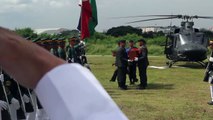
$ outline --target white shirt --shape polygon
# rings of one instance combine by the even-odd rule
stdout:
[[[65,64],[57,67],[47,73],[39,82],[35,90],[37,94],[39,99],[47,113],[50,117],[51,120],[129,120],[120,110],[100,84],[91,72],[87,69],[77,64]]]

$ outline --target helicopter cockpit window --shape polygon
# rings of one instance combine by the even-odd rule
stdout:
[[[179,36],[180,42],[181,45],[194,43],[199,44],[203,44],[203,35],[201,34],[182,34]]]
[[[181,46],[182,45],[187,44],[189,42],[190,38],[191,37],[187,34],[184,35],[180,34],[179,37]]]
[[[187,28],[191,28],[191,26],[187,26]]]
[[[180,29],[175,29],[174,33],[179,33],[180,31]]]
[[[195,27],[194,32],[199,32],[199,29],[196,29]]]
[[[204,39],[205,41],[204,36],[203,34],[199,34],[197,35],[196,35],[194,39],[195,43],[202,44],[204,44]]]

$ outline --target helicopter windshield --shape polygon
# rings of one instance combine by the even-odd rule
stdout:
[[[202,34],[193,34],[187,33],[189,34],[180,34],[179,36],[180,42],[179,40],[180,44],[181,45],[193,43],[196,44],[203,44],[204,40],[204,35]]]

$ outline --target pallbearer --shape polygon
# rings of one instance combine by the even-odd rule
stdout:
[[[116,53],[116,60],[115,64],[117,65],[118,73],[118,85],[121,90],[127,90],[126,81],[127,68],[128,64],[128,56],[126,52],[125,45],[126,47],[126,42],[125,40],[121,40],[120,42],[120,46]]]
[[[139,50],[138,48],[134,46],[134,42],[135,41],[131,40],[129,42],[129,48],[125,51],[127,51],[128,57],[130,60],[128,63],[128,68],[129,72],[128,70],[129,74],[130,84],[135,84],[133,83],[137,82],[136,73],[136,65],[137,61],[136,63],[135,58],[138,58],[139,56]]]
[[[148,55],[148,50],[146,45],[146,41],[144,39],[140,39],[139,41],[138,39],[139,51],[139,57],[134,59],[136,60],[134,61],[137,61],[138,65],[140,79],[140,83],[138,87],[138,89],[146,89],[147,85],[147,68],[149,64]]]

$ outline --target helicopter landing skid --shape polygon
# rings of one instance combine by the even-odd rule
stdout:
[[[171,66],[177,62],[179,61],[169,61],[167,62],[166,63],[169,68],[173,67]],[[207,65],[207,63],[202,61],[196,61],[197,63],[201,65],[201,66],[205,68]]]
[[[206,67],[207,65],[207,63],[202,61],[197,61],[197,63],[199,63],[202,67]]]
[[[166,63],[169,68],[173,67],[171,66],[177,62],[178,61],[170,61],[166,62]]]

